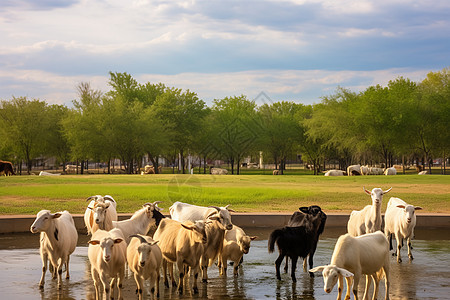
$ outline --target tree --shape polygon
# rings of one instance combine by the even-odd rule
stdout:
[[[46,150],[45,151],[46,154],[52,156],[56,156],[63,165],[63,169],[65,172],[65,167],[67,162],[70,158],[70,146],[67,139],[64,134],[63,121],[67,118],[69,114],[69,110],[66,106],[60,105],[52,105],[48,107],[48,113],[49,119],[51,123],[48,129],[46,142],[45,145]]]
[[[44,143],[50,125],[47,113],[47,104],[43,101],[35,100],[29,100],[25,97],[21,97],[17,98],[13,97],[12,101],[0,101],[0,120],[3,130],[3,135],[6,139],[8,145],[11,145],[12,149],[19,159],[24,159],[27,165],[27,173],[31,175],[32,165],[32,160],[36,158],[44,153]]]
[[[250,101],[243,95],[239,96],[229,97],[214,100],[214,104],[212,108],[213,117],[216,125],[214,129],[217,135],[217,149],[220,149],[221,153],[231,164],[232,174],[234,174],[234,165],[237,164],[237,174],[239,174],[240,163],[244,157],[253,151],[257,145],[256,142],[262,133],[261,123],[256,113],[256,105],[254,101]]]
[[[261,117],[264,128],[261,141],[262,150],[272,156],[276,167],[279,162],[279,169],[282,175],[285,168],[287,158],[294,153],[301,139],[300,135],[301,131],[300,125],[298,121],[295,117],[302,105],[291,102],[282,101],[274,103],[271,105],[265,104],[259,107],[259,113]]]

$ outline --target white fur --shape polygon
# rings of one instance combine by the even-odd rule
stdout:
[[[381,230],[381,222],[382,224],[381,212],[382,198],[384,194],[388,193],[391,189],[384,191],[379,188],[375,188],[371,191],[369,191],[364,188],[364,191],[371,196],[372,201],[372,205],[365,206],[362,210],[358,211],[352,211],[347,226],[348,233],[354,236],[358,236],[367,233],[372,233]]]
[[[343,176],[345,172],[346,171],[338,170],[329,170],[323,175],[326,176]]]
[[[407,239],[408,251],[408,256],[412,261],[413,257],[411,251],[411,240],[414,236],[414,230],[416,223],[416,219],[415,210],[421,210],[421,207],[415,207],[406,203],[406,202],[399,198],[391,197],[388,203],[385,215],[385,229],[384,227],[385,234],[388,239],[390,234],[394,234],[396,239],[397,245],[397,262],[402,262],[400,252],[402,241],[402,239]]]
[[[85,212],[84,216],[84,220],[87,230],[88,234],[93,234],[96,230],[100,229],[108,231],[113,228],[112,222],[117,220],[116,202],[114,200],[111,195],[105,195],[104,197],[100,195],[95,195],[93,200],[91,200]]]
[[[350,290],[352,286],[352,279],[354,280],[353,287],[353,292],[355,299],[358,299],[357,293],[359,281],[362,275],[366,275],[366,286],[364,299],[368,299],[368,293],[371,282],[369,275],[374,279],[375,285],[374,295],[372,299],[376,299],[378,292],[379,282],[384,272],[386,290],[385,299],[389,299],[389,266],[390,262],[389,255],[389,243],[381,231],[375,232],[356,237],[346,234],[340,237],[337,242],[331,260],[330,265],[317,267],[310,270],[310,272],[322,271],[324,282],[324,288],[325,292],[330,293],[338,281],[338,295],[337,300],[341,299],[343,288],[343,279],[345,276],[347,283],[347,288],[346,299],[350,299]]]
[[[32,233],[40,232],[40,255],[42,260],[43,266],[41,279],[39,284],[40,288],[44,288],[45,278],[45,274],[47,267],[47,261],[50,260],[51,265],[53,268],[53,279],[58,274],[58,287],[61,288],[62,282],[62,268],[64,264],[66,267],[66,278],[69,278],[69,261],[70,255],[75,250],[78,239],[78,234],[72,217],[68,211],[60,212],[53,214],[48,210],[41,210],[38,214],[30,229]]]
[[[347,169],[347,175],[349,176],[353,176],[352,171],[357,171],[359,173],[361,172],[361,168],[360,164],[356,164],[358,165],[350,165]]]
[[[393,167],[385,169],[384,174],[385,175],[395,175],[397,174],[397,170]]]

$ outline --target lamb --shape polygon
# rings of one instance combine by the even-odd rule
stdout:
[[[130,219],[119,221],[113,221],[114,228],[120,229],[123,233],[125,237],[126,242],[129,243],[131,235],[139,234],[146,235],[149,230],[153,224],[159,225],[159,223],[164,216],[160,212],[161,208],[157,206],[160,201],[157,201],[153,203],[145,203],[142,208],[134,213]]]
[[[389,247],[387,239],[380,230],[374,233],[370,233],[356,237],[346,234],[339,237],[333,252],[330,265],[324,266],[319,266],[310,270],[310,272],[315,272],[322,271],[324,282],[324,289],[326,293],[330,293],[338,280],[338,295],[337,299],[340,300],[343,289],[343,277],[346,277],[347,287],[347,291],[345,299],[350,299],[350,290],[352,287],[352,276],[354,280],[353,289],[354,299],[358,299],[357,293],[359,281],[362,275],[366,275],[366,287],[363,299],[367,299],[369,289],[371,282],[369,276],[373,278],[375,283],[375,287],[372,299],[376,299],[378,294],[379,282],[383,275],[385,276],[385,299],[389,300],[389,267],[390,263],[389,256]]]
[[[393,167],[385,169],[384,174],[385,175],[395,175],[397,174],[397,170]]]
[[[411,240],[414,236],[414,230],[416,223],[416,219],[415,210],[422,210],[422,207],[410,205],[401,199],[399,198],[391,197],[388,204],[385,214],[385,227],[384,229],[386,238],[389,238],[390,244],[390,250],[392,250],[392,234],[394,234],[397,242],[397,262],[402,262],[400,253],[403,239],[407,239],[408,251],[408,256],[411,261],[413,258],[411,251]]]
[[[134,275],[137,286],[136,292],[139,296],[140,300],[143,298],[144,281],[150,278],[150,286],[152,297],[155,295],[155,288],[156,290],[156,295],[159,299],[159,285],[160,275],[159,271],[162,263],[162,252],[157,244],[158,242],[147,236],[137,235],[133,235],[127,249],[127,261],[130,268]]]
[[[365,206],[362,210],[358,211],[352,211],[347,226],[348,233],[353,236],[358,236],[367,233],[372,233],[381,230],[381,225],[382,221],[381,214],[382,197],[392,189],[392,187],[385,191],[379,188],[374,188],[371,192],[363,188],[367,194],[371,195],[372,201],[372,205]]]
[[[295,271],[297,263],[298,257],[305,258],[310,254],[312,249],[315,248],[315,242],[317,241],[315,237],[315,232],[306,226],[289,227],[287,226],[280,229],[276,229],[269,235],[268,246],[269,253],[273,253],[275,243],[277,244],[279,251],[279,255],[275,262],[276,268],[276,276],[278,280],[281,280],[280,270],[280,266],[283,260],[287,255],[292,261],[291,277],[293,282],[296,282]]]
[[[70,278],[69,271],[69,262],[70,256],[74,251],[76,247],[78,239],[77,231],[72,217],[68,211],[58,212],[53,214],[48,210],[41,210],[38,214],[30,229],[32,233],[40,232],[40,254],[43,266],[42,270],[42,274],[39,285],[41,289],[44,287],[45,279],[45,275],[47,268],[47,263],[49,259],[51,266],[50,271],[53,267],[53,277],[54,279],[58,273],[58,288],[62,288],[62,268],[64,264],[66,268],[66,278]]]
[[[250,247],[250,242],[256,239],[256,235],[251,237],[245,234],[245,232],[239,227],[234,224],[232,229],[226,231],[222,247],[220,250],[218,262],[218,267],[221,275],[226,275],[227,271],[227,262],[229,258],[233,262],[234,270],[234,276],[238,276],[238,271],[239,265],[244,254],[248,254]]]
[[[154,235],[154,240],[158,240],[161,251],[165,262],[163,262],[164,272],[164,283],[168,288],[168,281],[166,271],[167,263],[170,263],[170,269],[172,277],[172,283],[174,283],[172,263],[176,263],[179,271],[179,277],[178,290],[181,295],[183,292],[183,281],[185,274],[185,267],[189,267],[194,273],[194,278],[193,289],[194,293],[198,293],[197,279],[200,267],[200,259],[204,252],[204,246],[207,242],[207,238],[205,228],[205,221],[197,221],[193,223],[189,221],[184,223],[165,218],[160,223]]]
[[[358,165],[350,165],[347,169],[347,174],[348,176],[361,175],[360,172],[361,172],[361,168],[360,164],[356,164]]]
[[[109,231],[105,231],[100,229],[93,233],[91,240],[89,241],[88,256],[91,266],[91,272],[96,292],[96,300],[101,298],[102,290],[104,293],[105,299],[115,298],[116,292],[118,287],[118,299],[122,299],[122,285],[124,278],[125,271],[126,253],[127,245],[121,230],[115,228]],[[107,280],[108,276],[112,279],[110,284]],[[101,288],[100,283],[102,284],[103,288]]]
[[[87,229],[87,233],[90,234],[94,233],[96,230],[100,229],[108,231],[114,228],[112,222],[117,220],[116,201],[109,195],[105,195],[103,198],[100,194],[95,196],[90,196],[86,201],[91,200],[85,212],[84,217],[84,221]]]

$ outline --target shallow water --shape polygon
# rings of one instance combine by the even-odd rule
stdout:
[[[278,255],[277,253],[269,254],[267,250],[267,237],[271,229],[246,228],[248,235],[258,235],[258,239],[252,242],[250,253],[244,256],[244,262],[237,278],[232,276],[232,267],[228,266],[228,277],[219,276],[217,266],[208,268],[209,282],[206,284],[199,282],[199,295],[193,295],[189,293],[181,296],[173,288],[165,289],[161,281],[161,299],[193,298],[198,299],[335,299],[337,295],[337,287],[329,295],[323,291],[323,279],[319,273],[314,279],[304,272],[300,262],[296,270],[297,283],[293,284],[289,274],[282,274],[282,281],[276,281],[274,262]],[[42,291],[38,288],[41,271],[41,262],[38,249],[39,235],[23,234],[0,235],[0,289],[1,299],[94,299],[95,295],[87,253],[87,245],[88,237],[80,234],[78,246],[70,259],[70,280],[63,280],[63,288],[59,291],[56,286],[56,280],[52,280],[50,275],[47,271],[45,287]],[[416,238],[413,242],[413,253],[415,260],[408,262],[406,248],[401,249],[404,262],[399,265],[392,256],[390,274],[391,278],[390,295],[392,299],[448,299],[450,292],[450,270],[447,265],[450,258],[450,243],[448,230],[434,230],[424,231],[416,230]],[[314,259],[315,266],[329,263],[337,237],[346,230],[342,228],[326,230],[323,237],[319,242]],[[129,271],[124,283],[124,299],[137,299],[135,293],[136,285]],[[384,281],[380,284],[379,299],[384,298]],[[360,283],[360,296],[363,292],[363,283]]]

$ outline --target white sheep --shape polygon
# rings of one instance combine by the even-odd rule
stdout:
[[[256,236],[251,237],[245,234],[245,232],[239,227],[234,224],[232,229],[226,231],[222,248],[219,253],[218,266],[220,271],[220,275],[226,275],[227,269],[227,261],[229,260],[233,261],[234,269],[234,276],[238,276],[238,271],[239,265],[244,254],[248,254],[250,247],[250,242],[256,238]]]
[[[30,229],[32,233],[40,232],[40,254],[43,266],[41,279],[39,285],[40,289],[44,287],[45,279],[45,275],[47,268],[47,263],[49,259],[51,266],[50,270],[53,270],[53,279],[58,275],[58,288],[61,288],[62,282],[62,268],[64,264],[66,268],[66,278],[70,278],[69,271],[69,260],[70,256],[74,251],[76,247],[78,239],[78,234],[72,217],[68,211],[58,212],[53,214],[48,210],[41,210],[38,214]]]
[[[369,167],[367,164],[366,166],[362,166],[360,167],[360,171],[361,175],[369,175]]]
[[[92,236],[91,240],[89,241],[88,256],[91,266],[91,274],[93,279],[96,292],[96,300],[101,298],[102,290],[104,293],[104,299],[111,299],[115,298],[117,287],[118,289],[118,299],[122,299],[122,285],[125,272],[126,252],[127,246],[125,239],[121,231],[115,228],[109,231],[97,230]],[[108,278],[112,279],[110,283]]]
[[[137,286],[136,292],[139,296],[139,300],[143,298],[144,281],[150,278],[150,287],[152,298],[155,294],[159,299],[159,293],[160,269],[162,262],[162,254],[158,244],[157,246],[158,241],[154,241],[150,236],[133,235],[127,249],[127,261],[130,268],[134,275]]]
[[[315,272],[322,271],[324,282],[324,289],[326,293],[330,293],[338,281],[338,295],[337,299],[340,300],[343,289],[343,278],[346,277],[347,287],[347,291],[345,299],[350,299],[350,291],[352,287],[352,276],[354,281],[353,286],[353,292],[355,299],[359,299],[357,295],[359,282],[362,275],[366,275],[366,286],[363,299],[367,299],[371,281],[369,275],[373,278],[375,283],[375,287],[372,299],[376,299],[378,294],[379,282],[383,275],[385,276],[385,300],[389,299],[389,267],[390,263],[389,254],[389,243],[381,231],[375,232],[356,237],[346,234],[339,237],[333,252],[330,264],[326,266],[321,266],[311,269],[310,272]]]
[[[397,170],[393,167],[389,168],[386,168],[384,171],[384,175],[395,175],[397,174]]]
[[[369,170],[369,175],[383,175],[384,171],[382,168],[374,167],[370,167]]]
[[[332,169],[334,170],[329,170],[323,175],[326,176],[343,176],[347,173],[344,171],[340,170],[336,170]]]
[[[130,219],[119,221],[113,221],[114,228],[120,229],[125,237],[126,242],[129,243],[131,235],[139,234],[146,235],[149,230],[153,224],[157,225],[156,214],[161,215],[159,211],[160,209],[157,205],[161,201],[157,201],[153,203],[145,203],[141,209],[137,211],[132,215]]]
[[[87,233],[91,234],[97,230],[100,229],[108,231],[113,228],[112,222],[117,220],[116,201],[109,195],[105,195],[104,197],[100,195],[90,196],[86,201],[91,200],[85,212],[84,217],[84,221],[87,229]]]
[[[215,175],[226,175],[228,174],[228,170],[223,168],[217,168],[215,167],[210,169],[210,174]]]
[[[361,170],[359,169],[361,169],[361,165],[359,164],[355,165],[350,165],[347,169],[347,175],[350,176],[356,175],[360,175]]]
[[[381,222],[382,224],[381,211],[382,199],[383,195],[389,192],[392,188],[385,191],[379,188],[375,188],[371,191],[364,188],[362,189],[371,196],[372,201],[372,205],[365,206],[362,210],[358,211],[352,211],[347,226],[348,233],[354,236],[358,236],[367,233],[372,233],[376,231],[381,230]]]
[[[391,197],[388,204],[385,214],[385,227],[384,229],[386,237],[391,241],[391,234],[394,234],[396,239],[397,245],[397,261],[401,262],[400,250],[402,246],[402,240],[407,238],[408,252],[408,256],[412,261],[413,257],[411,251],[411,240],[414,236],[414,230],[416,223],[416,218],[415,211],[423,208],[407,204],[406,202],[399,198]],[[390,246],[392,250],[392,242]]]

